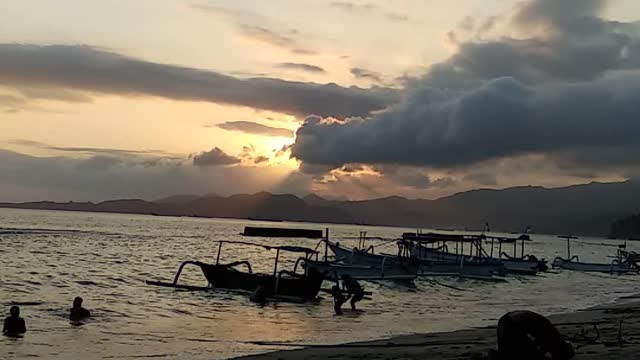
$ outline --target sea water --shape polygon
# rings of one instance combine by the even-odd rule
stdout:
[[[361,282],[366,290],[374,292],[371,299],[358,303],[363,312],[335,316],[331,299],[326,295],[319,302],[308,304],[272,303],[262,306],[251,303],[246,295],[225,291],[194,292],[145,285],[145,280],[171,281],[180,263],[186,259],[215,263],[219,240],[242,240],[274,245],[316,246],[317,240],[244,238],[240,235],[245,225],[329,229],[331,239],[355,247],[360,230],[370,237],[393,239],[412,229],[347,225],[261,222],[242,220],[187,218],[94,213],[0,209],[0,312],[5,317],[11,304],[20,304],[29,331],[22,339],[0,338],[0,358],[93,359],[122,358],[217,359],[281,349],[286,347],[259,344],[255,342],[273,342],[293,344],[330,344],[382,338],[405,334],[444,331],[491,324],[504,312],[516,309],[528,309],[549,313],[564,312],[612,301],[620,296],[640,292],[640,277],[556,271],[532,277],[508,277],[506,282],[496,283],[448,278],[421,278],[412,285],[389,282]],[[260,248],[224,244],[220,262],[249,260],[255,271],[272,272],[275,252]],[[579,255],[582,261],[610,261],[620,241],[600,239],[580,239],[572,243],[572,254]],[[527,243],[527,253],[552,261],[554,257],[566,255],[566,241],[553,236],[532,235],[533,242]],[[67,317],[74,296],[82,296],[93,317],[81,326],[71,325]],[[184,284],[206,286],[206,281],[198,268],[186,267],[179,281]],[[280,269],[290,269],[297,255],[281,255]],[[377,251],[397,252],[392,241]],[[629,243],[629,250],[638,250],[637,244]],[[503,250],[512,251],[509,244]]]

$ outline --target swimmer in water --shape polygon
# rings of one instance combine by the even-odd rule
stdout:
[[[82,307],[83,299],[80,297],[76,297],[73,302],[73,306],[70,311],[70,320],[75,321],[76,321],[88,318],[91,316],[89,311],[86,309]]]
[[[26,327],[24,319],[20,317],[20,310],[18,306],[12,306],[10,309],[10,316],[5,319],[3,329],[3,335],[10,336],[17,336],[26,332]]]

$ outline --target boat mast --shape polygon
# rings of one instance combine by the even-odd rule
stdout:
[[[578,239],[577,237],[570,235],[562,235],[564,236],[559,236],[557,237],[564,238],[567,240],[567,260],[571,261],[571,252],[570,243],[571,239]]]
[[[327,262],[328,258],[328,250],[329,232],[329,228],[325,228],[325,241],[324,239],[325,244],[324,261]]]
[[[277,270],[279,257],[280,249],[278,248],[276,252],[276,256],[274,265],[273,276],[276,277],[277,275]]]
[[[220,256],[221,252],[222,241],[219,241],[219,246],[217,254],[216,265],[220,264],[219,263]]]

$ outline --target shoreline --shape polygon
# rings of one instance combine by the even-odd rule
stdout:
[[[258,354],[231,358],[238,360],[269,360],[310,359],[432,359],[436,360],[455,359],[487,359],[488,350],[496,348],[496,325],[433,333],[402,335],[384,339],[328,345],[308,345],[300,349],[274,351]],[[595,360],[620,359],[631,359],[640,352],[640,294],[622,297],[613,302],[570,312],[550,315],[546,316],[573,345],[576,352],[574,359],[591,359]],[[275,342],[264,345],[276,345]]]

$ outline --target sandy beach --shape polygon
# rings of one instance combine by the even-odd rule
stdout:
[[[373,341],[332,345],[316,345],[297,350],[285,350],[237,358],[240,359],[282,360],[293,359],[450,359],[486,359],[488,350],[496,347],[496,326],[490,326],[449,332],[409,335]],[[573,343],[576,353],[575,359],[631,359],[640,358],[640,297],[635,296],[622,299],[614,304],[610,304],[565,314],[558,314],[547,316],[566,338]]]

